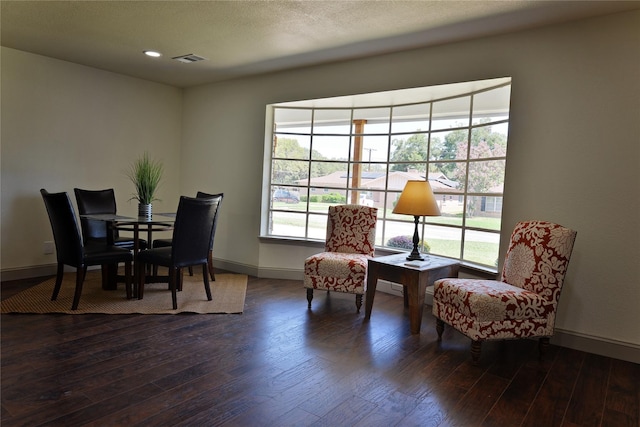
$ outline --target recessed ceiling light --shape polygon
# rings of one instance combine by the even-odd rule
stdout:
[[[143,53],[148,56],[156,58],[161,56],[163,55],[159,52],[151,50],[145,50]]]

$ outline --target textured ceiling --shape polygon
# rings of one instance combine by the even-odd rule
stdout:
[[[426,1],[313,1],[15,1],[1,0],[1,42],[4,46],[180,87],[185,87],[249,75],[461,40],[627,10],[640,8],[640,2],[594,1]],[[203,57],[206,61],[184,64],[170,58],[191,53]],[[163,52],[162,58],[152,59],[141,54],[146,48]]]

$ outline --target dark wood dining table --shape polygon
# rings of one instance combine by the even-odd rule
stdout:
[[[115,214],[99,214],[81,215],[82,218],[107,222],[107,228],[111,230],[116,229],[120,231],[129,231],[133,232],[134,246],[133,250],[134,260],[134,270],[133,284],[137,283],[138,274],[137,261],[138,254],[140,250],[139,243],[140,234],[146,232],[146,237],[149,247],[153,244],[153,232],[172,231],[175,220],[176,213],[155,213],[150,217],[141,216],[135,217],[124,216]],[[116,290],[119,279],[117,272],[117,265],[103,267],[102,276],[102,287],[106,290]],[[147,281],[168,281],[168,276],[154,276],[147,274]],[[114,234],[108,231],[107,236],[111,237]],[[108,244],[113,242],[108,239]]]

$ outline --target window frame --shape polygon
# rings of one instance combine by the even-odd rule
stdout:
[[[502,219],[510,111],[511,78],[505,78],[475,89],[425,100],[386,105],[372,104],[365,106],[330,106],[331,99],[313,106],[316,100],[309,100],[307,106],[296,103],[272,104],[267,106],[265,138],[265,170],[263,178],[263,200],[261,220],[261,238],[296,241],[324,242],[324,230],[320,227],[322,233],[310,233],[311,223],[326,223],[326,212],[316,212],[310,209],[312,190],[316,189],[322,192],[333,191],[344,194],[346,204],[355,201],[358,205],[362,200],[359,195],[364,192],[371,196],[372,192],[356,182],[350,182],[355,174],[354,169],[361,169],[356,173],[362,178],[362,168],[381,167],[385,170],[384,188],[373,191],[383,196],[382,207],[388,207],[379,211],[376,244],[376,248],[391,252],[399,250],[385,244],[390,237],[386,232],[387,226],[399,224],[412,231],[414,226],[414,218],[407,216],[396,217],[387,214],[390,196],[398,197],[402,189],[390,188],[389,177],[393,164],[390,155],[394,137],[409,137],[422,133],[426,134],[427,142],[426,160],[402,161],[401,165],[425,166],[425,179],[429,179],[429,171],[434,165],[465,164],[465,184],[469,182],[470,169],[494,162],[502,162],[502,187],[500,191],[472,191],[465,185],[464,191],[434,188],[434,193],[444,201],[457,199],[463,206],[460,224],[448,224],[435,217],[419,217],[419,233],[428,243],[433,230],[451,229],[460,231],[458,256],[435,252],[434,254],[458,259],[465,265],[492,272],[497,271]],[[500,125],[506,129],[503,154],[475,158],[471,156],[473,132]],[[479,122],[474,110],[474,101],[478,96],[494,90],[508,87],[509,92],[506,110],[496,114],[506,118]],[[432,159],[434,135],[443,135],[456,131],[466,131],[466,157],[450,159]],[[394,131],[394,110],[425,104],[429,105],[428,130]],[[469,97],[469,106],[465,116],[467,122],[454,127],[447,127],[445,122],[437,129],[433,128],[434,122],[439,123],[434,117],[434,105],[442,105],[449,101],[454,104]],[[492,235],[495,242],[495,263],[481,262],[465,257],[465,243],[471,242],[466,236],[484,232],[486,237]],[[314,139],[324,137],[333,138],[349,138],[347,160],[325,159],[314,159]],[[318,188],[312,184],[314,164],[347,164],[347,172],[344,185],[326,185]],[[318,111],[349,111],[349,132],[318,132],[315,127],[315,118]],[[274,179],[274,164],[279,161],[303,162],[308,166],[306,183],[283,184]],[[482,208],[492,203],[499,207],[499,220],[497,229],[470,224],[468,212],[472,199],[477,197]],[[274,142],[280,135],[285,136],[310,138],[307,158],[275,156]],[[275,119],[278,111],[286,110],[310,111],[309,132],[288,132],[278,128]],[[355,129],[354,121],[363,111],[388,109],[387,132],[369,132]],[[387,138],[387,160],[371,159],[371,147],[367,158],[356,157],[354,146],[358,137],[362,139],[368,137]],[[272,220],[280,214],[304,215],[304,235],[292,235],[272,232]],[[287,206],[274,206],[272,199],[273,190],[277,188],[298,189],[303,210]],[[439,118],[455,119],[446,115]],[[367,157],[361,151],[360,156]]]

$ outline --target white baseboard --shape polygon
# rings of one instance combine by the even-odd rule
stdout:
[[[567,331],[556,328],[554,336],[551,338],[550,343],[556,345],[599,355],[618,359],[640,364],[640,345],[613,340],[602,337],[596,337],[571,331]]]
[[[0,271],[0,281],[7,281],[27,279],[56,275],[57,269],[57,264],[49,264],[45,265],[23,268],[5,269]],[[65,272],[70,272],[75,271],[75,269],[65,265]],[[90,270],[100,268],[99,266],[94,266],[87,268]]]

